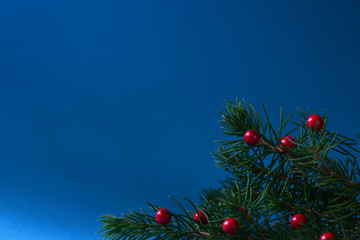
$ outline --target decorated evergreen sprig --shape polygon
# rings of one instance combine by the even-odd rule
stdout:
[[[202,203],[196,205],[183,196],[184,201],[191,206],[190,210],[185,210],[184,205],[171,198],[182,210],[182,214],[147,203],[154,212],[150,214],[143,210],[136,212],[132,211],[121,217],[106,215],[100,220],[103,224],[101,232],[104,239],[212,239],[321,239],[360,239],[360,169],[355,155],[360,152],[356,149],[357,141],[326,129],[328,119],[325,112],[322,116],[298,110],[301,119],[299,123],[291,121],[292,114],[285,120],[281,108],[279,127],[276,131],[271,124],[264,105],[263,110],[264,121],[252,105],[238,99],[235,104],[226,101],[220,123],[224,133],[233,139],[223,140],[214,155],[217,166],[226,170],[230,177],[224,181],[221,188],[204,191]],[[293,128],[285,132],[289,124],[293,124]]]

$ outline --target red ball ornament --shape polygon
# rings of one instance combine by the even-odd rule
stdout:
[[[156,222],[159,224],[165,225],[169,223],[171,221],[172,215],[168,212],[170,211],[164,208],[160,208],[156,213],[155,218]]]
[[[253,146],[259,143],[260,139],[260,137],[257,133],[253,132],[257,130],[247,130],[244,135],[244,140],[248,145]]]
[[[301,214],[295,214],[291,219],[290,223],[293,229],[299,228],[303,228],[306,223],[307,225],[307,220],[305,216]]]
[[[290,136],[286,136],[282,138],[281,141],[279,148],[284,152],[286,153],[288,152],[285,148],[285,147],[290,148],[294,148],[296,145],[290,141],[296,142],[295,141],[295,139]]]
[[[309,116],[307,120],[307,124],[308,128],[314,131],[315,129],[315,125],[316,127],[316,131],[318,131],[322,128],[323,124],[323,120],[322,119],[319,115],[314,114],[310,116]]]
[[[333,233],[327,232],[325,233],[324,233],[320,236],[319,240],[323,240],[334,239],[336,238],[335,235],[331,234]]]
[[[228,234],[233,235],[235,235],[237,230],[238,230],[239,226],[239,223],[233,218],[228,218],[223,222],[222,227],[223,231]]]
[[[205,215],[202,211],[199,210],[198,212],[194,214],[194,220],[195,220],[200,223],[204,224],[208,224],[208,221]],[[200,220],[199,218],[200,215]],[[201,223],[200,221],[201,219]]]

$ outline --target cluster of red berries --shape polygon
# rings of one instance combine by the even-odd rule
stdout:
[[[240,226],[237,220],[233,218],[228,218],[223,222],[222,227],[223,231],[227,234],[231,235],[235,235]],[[170,223],[172,216],[168,209],[162,208],[161,208],[156,212],[155,219],[158,224],[160,224],[165,225],[169,223]],[[296,214],[291,218],[290,223],[291,227],[294,229],[304,228],[306,226],[307,222],[307,221],[306,217],[302,214]],[[204,224],[208,224],[208,220],[206,216],[203,212],[199,210],[194,215],[194,220],[200,223]],[[324,240],[335,239],[335,235],[329,232],[325,232],[327,233],[323,233],[320,237],[319,240]]]
[[[240,226],[237,220],[233,218],[228,218],[222,223],[222,228],[224,232],[231,235],[235,235]],[[156,212],[155,219],[158,224],[165,225],[171,222],[172,215],[166,208],[161,208]],[[257,130],[253,129],[245,132],[244,136],[244,140],[248,145],[253,146],[257,145],[260,141],[260,137]],[[307,124],[308,128],[314,131],[316,126],[316,132],[322,128],[323,122],[322,118],[316,114],[310,116],[307,120]],[[292,217],[290,223],[293,229],[305,227],[307,221],[305,216],[301,214],[297,214]],[[287,153],[287,148],[295,148],[295,139],[290,136],[286,136],[281,139],[279,148],[282,152]],[[208,220],[206,216],[203,212],[199,210],[194,215],[194,220],[202,224],[208,224]],[[327,232],[321,235],[320,240],[336,239],[332,233]]]
[[[306,217],[302,214],[295,214],[291,219],[290,223],[292,228],[294,229],[303,228],[306,226],[307,222],[307,221]],[[335,235],[330,232],[325,232],[320,236],[319,240],[325,240],[334,239],[336,238]]]
[[[155,215],[155,219],[157,223],[164,225],[170,223],[172,216],[168,209],[163,208],[159,208]],[[194,214],[194,220],[200,223],[204,224],[208,224],[208,221],[205,215],[202,211],[198,210],[197,213]]]
[[[257,131],[258,130],[253,129],[251,130],[247,130],[244,135],[244,140],[248,145],[253,146],[257,145],[260,141],[260,137]],[[316,127],[316,131],[318,131],[322,128],[323,124],[323,120],[322,119],[319,115],[314,114],[310,116],[309,116],[307,120],[307,127],[312,130],[314,131]],[[282,152],[287,153],[287,148],[295,148],[295,143],[294,145],[295,139],[290,136],[286,136],[281,139],[280,143],[279,148]]]
[[[237,229],[239,228],[239,224],[236,219],[232,218],[228,218],[223,222],[222,227],[223,231],[228,234],[232,235],[236,234]],[[172,216],[168,209],[162,208],[161,208],[156,212],[155,217],[155,219],[158,224],[166,225],[166,224],[170,223]],[[204,224],[208,224],[208,220],[205,214],[200,210],[194,214],[194,220],[200,223]]]

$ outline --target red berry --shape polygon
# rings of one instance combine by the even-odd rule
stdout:
[[[239,223],[233,218],[228,218],[223,222],[222,227],[223,231],[228,234],[232,235],[236,234],[236,230],[237,231],[239,227]]]
[[[323,121],[321,117],[318,115],[314,114],[310,116],[309,116],[307,120],[307,124],[308,128],[313,130],[314,131],[315,129],[315,125],[316,127],[316,131],[320,130],[321,129],[323,125]]]
[[[244,135],[244,140],[248,145],[253,146],[259,143],[260,139],[260,137],[257,133],[253,132],[257,130],[250,131],[252,130],[247,130]]]
[[[293,229],[299,228],[303,228],[306,223],[307,225],[307,220],[305,216],[301,214],[295,214],[291,219],[291,221],[290,222]]]
[[[295,144],[290,141],[296,142],[295,141],[295,139],[290,136],[286,136],[281,139],[281,141],[280,146],[279,146],[282,151],[286,153],[287,153],[287,151],[284,147],[284,146],[288,148],[294,148],[295,146]]]
[[[155,218],[156,222],[160,224],[164,225],[168,224],[171,220],[172,215],[168,212],[170,211],[164,208],[160,208],[156,213]]]
[[[202,211],[199,210],[198,212],[194,214],[194,220],[195,220],[200,223],[200,221],[201,219],[201,223],[204,224],[208,224],[208,221],[205,215]],[[200,219],[199,218],[200,215]]]
[[[319,240],[323,240],[334,239],[336,238],[335,235],[331,234],[333,233],[327,232],[325,233],[324,233],[320,236]]]

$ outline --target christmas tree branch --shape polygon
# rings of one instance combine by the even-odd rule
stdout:
[[[265,121],[261,120],[254,107],[244,101],[243,105],[237,100],[235,105],[227,101],[224,107],[223,119],[220,123],[225,134],[237,138],[223,142],[214,155],[218,166],[233,174],[230,180],[225,181],[221,189],[214,189],[205,192],[204,201],[201,205],[195,205],[185,198],[193,207],[195,211],[186,211],[179,202],[173,199],[186,214],[177,214],[168,210],[164,212],[172,217],[164,222],[165,217],[159,220],[157,214],[163,212],[158,206],[149,205],[156,212],[156,216],[133,212],[120,218],[110,217],[103,219],[103,237],[110,240],[129,239],[145,239],[154,238],[158,240],[177,239],[235,239],[258,240],[267,238],[274,239],[288,239],[299,240],[318,239],[322,232],[333,231],[338,239],[359,239],[360,227],[359,215],[360,211],[360,170],[355,158],[346,158],[359,151],[352,147],[358,142],[344,136],[326,130],[327,119],[324,112],[323,118],[314,114],[310,115],[299,110],[301,124],[284,134],[284,130],[292,115],[283,122],[283,110],[280,111],[280,128],[275,131],[271,124],[264,106]],[[309,222],[294,226],[292,222],[295,215],[300,215]],[[345,156],[345,161],[341,162],[327,156],[330,152],[336,155],[341,154]],[[317,118],[315,126],[306,122],[312,117]],[[291,136],[296,129],[301,131],[295,137]],[[190,212],[195,213],[194,217],[190,216]]]
[[[240,163],[237,163],[242,167],[243,167],[248,170],[256,174],[265,173],[265,175],[269,175],[274,178],[282,179],[283,180],[287,180],[288,177],[284,175],[279,174],[265,169],[258,169],[251,167],[248,166]],[[289,178],[289,181],[295,183],[297,185],[311,187],[309,184],[302,183],[298,181],[294,180],[296,179]]]
[[[347,183],[350,184],[349,187],[353,187],[353,186],[359,190],[360,190],[360,183],[356,183],[354,182],[350,179],[343,175],[338,174],[338,173],[330,168],[330,167],[324,160],[320,155],[318,151],[312,146],[309,146],[310,150],[316,155],[314,157],[318,158],[324,166],[326,168],[326,172],[323,171],[325,170],[320,169],[322,172],[328,174],[332,177],[338,178],[337,179]]]
[[[317,211],[313,210],[303,207],[296,207],[289,204],[286,206],[284,206],[284,209],[297,210],[301,210],[306,212],[313,213],[321,217],[327,217],[325,218],[330,217],[326,214],[324,214]]]
[[[149,236],[156,236],[159,240],[163,238],[167,240],[166,236],[169,236],[173,239],[177,239],[181,237],[190,238],[210,238],[210,233],[202,231],[186,230],[182,230],[176,226],[172,225],[168,226],[158,225],[160,224],[147,223],[140,219],[136,219],[132,218],[132,222],[126,220],[131,215],[126,215],[122,218],[117,218],[111,215],[107,215],[102,217],[100,221],[104,223],[103,230],[99,232],[104,232],[103,238],[111,240],[120,239],[123,237],[136,236],[139,234]]]
[[[320,161],[324,166],[326,169],[328,174],[330,174],[330,176],[335,176],[336,174],[328,165],[323,159],[318,152],[314,147],[310,145],[309,148],[314,154],[314,157],[320,160]]]
[[[261,233],[264,238],[268,238],[268,236],[264,230],[264,229],[259,226],[259,225],[252,217],[249,213],[247,208],[242,207],[241,205],[237,204],[237,205],[236,209],[244,215],[250,223],[254,225],[259,232]]]

